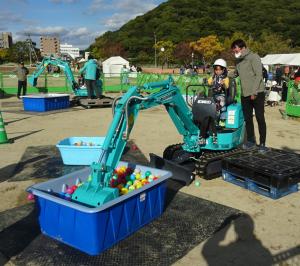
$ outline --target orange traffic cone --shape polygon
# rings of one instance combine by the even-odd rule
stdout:
[[[0,144],[7,143],[8,141],[7,135],[5,129],[4,123],[1,112],[0,110]]]

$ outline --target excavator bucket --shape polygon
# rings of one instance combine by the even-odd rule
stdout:
[[[119,196],[119,192],[117,188],[103,187],[95,186],[90,183],[87,182],[82,185],[76,189],[72,196],[72,200],[82,203],[89,206],[98,207],[102,206],[103,204],[116,198]]]
[[[119,190],[116,188],[112,188],[107,184],[105,184],[104,180],[106,174],[111,175],[102,171],[103,165],[96,163],[92,163],[91,168],[91,177],[80,186],[76,189],[72,196],[72,200],[83,203],[83,204],[95,207],[101,206],[107,202],[113,200],[119,196]]]

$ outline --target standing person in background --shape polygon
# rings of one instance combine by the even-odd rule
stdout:
[[[20,62],[18,67],[14,70],[14,72],[17,76],[18,80],[18,89],[17,96],[19,99],[22,91],[23,88],[23,92],[22,94],[23,96],[26,95],[27,87],[27,76],[29,73],[28,69],[25,67],[23,62]]]
[[[282,78],[282,101],[285,102],[286,102],[287,98],[288,84],[289,80],[290,82],[291,77],[290,68],[289,66],[285,66],[284,71],[284,72],[281,78]]]
[[[87,88],[88,98],[90,99],[94,98],[94,94],[98,98],[102,97],[101,96],[99,90],[98,90],[96,81],[97,79],[97,70],[99,67],[97,63],[94,59],[92,55],[88,55],[88,60],[84,65],[79,71],[79,73],[85,73],[84,77],[86,86]]]
[[[282,74],[283,74],[280,66],[279,65],[276,67],[275,76],[275,80],[277,83],[277,85],[281,86],[281,80]]]
[[[129,85],[129,74],[130,70],[128,69],[127,69],[126,65],[123,65],[122,69],[121,70],[121,76],[122,84]]]
[[[247,47],[245,42],[241,39],[237,39],[232,43],[231,48],[236,58],[237,62],[236,68],[241,80],[241,100],[242,108],[246,125],[247,138],[247,142],[243,146],[244,149],[250,149],[255,147],[256,143],[254,131],[253,114],[253,109],[255,110],[255,114],[258,125],[259,133],[260,137],[259,150],[263,152],[268,150],[265,146],[266,140],[266,124],[264,114],[265,87],[263,82],[262,69],[262,65],[260,57],[256,54],[250,51]]]

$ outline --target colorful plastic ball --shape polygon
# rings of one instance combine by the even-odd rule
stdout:
[[[146,177],[148,177],[152,174],[151,173],[150,171],[146,171],[145,174]]]
[[[121,190],[121,194],[125,195],[126,194],[128,193],[128,189],[126,188],[122,188]]]
[[[72,188],[73,192],[78,188],[76,187],[78,186],[74,185],[70,188]]]
[[[136,185],[142,182],[138,180],[135,180],[133,184]]]
[[[198,181],[195,181],[195,186],[200,187],[201,184],[200,181],[196,180]]]
[[[131,173],[130,178],[132,181],[136,180],[136,175],[132,174]]]
[[[126,184],[130,186],[134,183],[132,181],[128,181]]]
[[[134,150],[138,150],[138,147],[134,144],[131,146],[132,150],[136,151]]]
[[[141,169],[140,168],[136,168],[134,171],[134,173],[137,173],[135,174],[140,173],[141,173]]]
[[[117,187],[120,191],[124,188],[124,185],[123,184],[119,184]]]
[[[113,175],[112,179],[117,180],[118,178],[118,176],[117,175]]]
[[[133,173],[133,169],[129,167],[126,169],[126,174],[130,174]]]
[[[135,190],[135,188],[132,184],[131,186],[129,186],[128,190],[130,191]]]
[[[136,173],[135,176],[136,179],[141,179],[142,177],[140,173]]]
[[[147,179],[144,179],[141,181],[143,185],[147,184],[148,183]]]
[[[143,184],[139,183],[137,184],[136,185],[136,189],[138,189],[142,187],[142,185]]]
[[[27,195],[27,200],[34,200],[34,194],[30,193]]]
[[[73,194],[74,191],[73,190],[70,186],[68,189],[67,187],[66,193],[69,194]]]

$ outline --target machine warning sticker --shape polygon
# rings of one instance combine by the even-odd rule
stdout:
[[[229,111],[228,112],[228,123],[229,125],[233,125],[235,122],[235,111],[231,110]]]
[[[142,193],[141,195],[140,193],[140,202],[141,202],[145,201],[146,197],[146,193]]]

